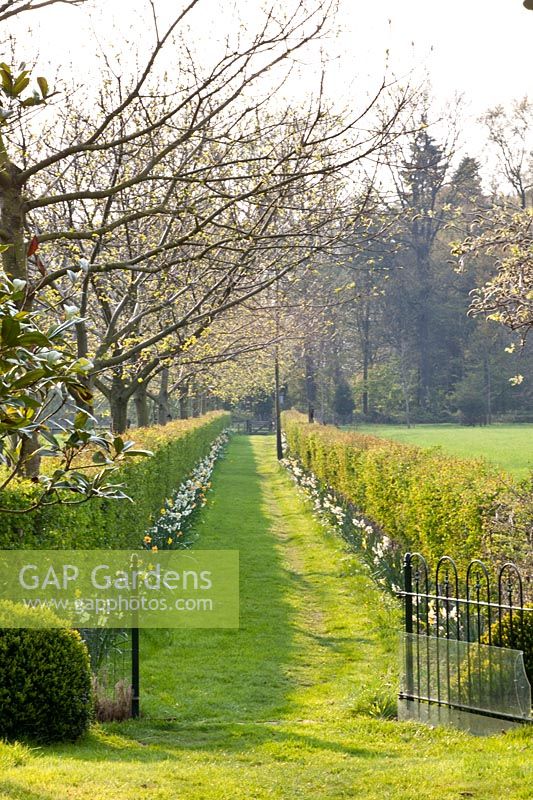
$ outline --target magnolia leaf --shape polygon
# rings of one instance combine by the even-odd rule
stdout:
[[[18,96],[26,89],[30,82],[28,77],[27,77],[29,73],[26,71],[20,74],[16,80],[13,85],[13,94]]]
[[[24,388],[33,384],[37,382],[46,375],[46,370],[42,368],[37,368],[39,369],[31,370],[13,382],[12,389],[17,389]]]
[[[75,428],[80,429],[84,429],[89,419],[89,414],[83,411],[79,411],[75,416],[74,423]]]
[[[49,86],[47,81],[45,77],[40,76],[36,79],[40,89],[43,99],[46,99],[49,93]]]
[[[12,318],[7,316],[2,320],[1,333],[3,346],[13,346],[17,343],[20,332],[20,324]]]
[[[32,96],[33,97],[26,98],[21,104],[23,108],[26,108],[36,106],[42,104],[42,99],[41,101],[38,97]]]

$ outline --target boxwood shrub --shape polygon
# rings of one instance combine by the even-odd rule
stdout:
[[[89,660],[87,649],[78,632],[58,627],[42,629],[0,627],[0,738],[11,739],[26,739],[42,743],[75,740],[87,730],[93,715],[93,698]],[[3,614],[9,614],[11,618],[19,612],[15,604],[4,601],[0,613],[0,623]],[[28,614],[39,614],[43,623],[45,615],[52,616],[50,611],[23,609],[20,613],[26,616],[19,621],[24,623]]]

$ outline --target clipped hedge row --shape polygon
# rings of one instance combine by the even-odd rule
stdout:
[[[166,425],[133,430],[127,434],[137,445],[155,453],[152,457],[134,459],[120,468],[116,475],[117,482],[123,483],[126,491],[134,502],[95,498],[80,506],[53,506],[25,514],[0,513],[0,549],[43,549],[108,548],[117,549],[140,546],[145,531],[162,506],[164,501],[192,469],[196,462],[207,454],[213,440],[228,425],[229,415],[222,412],[213,412],[202,417],[188,420],[177,420]],[[0,506],[12,509],[25,507],[36,490],[30,481],[19,481],[0,494]]]
[[[364,515],[373,520],[392,538],[404,548],[421,552],[433,559],[447,553],[461,561],[479,556],[490,512],[496,499],[510,481],[488,463],[481,460],[465,460],[450,456],[438,450],[405,445],[371,436],[308,423],[304,416],[295,412],[285,412],[284,425],[290,454],[300,460],[304,467],[357,507]]]

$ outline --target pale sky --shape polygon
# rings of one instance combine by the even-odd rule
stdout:
[[[466,117],[464,127],[465,144],[470,151],[481,148],[481,133],[473,120],[486,109],[498,103],[507,104],[514,98],[533,93],[532,47],[533,43],[533,12],[524,9],[520,0],[391,0],[341,0],[338,21],[341,31],[337,36],[332,34],[324,46],[330,58],[335,59],[328,90],[348,103],[353,95],[372,91],[383,75],[387,49],[389,70],[402,77],[413,71],[417,79],[428,73],[438,104],[450,104],[457,93],[464,95]],[[86,8],[72,9],[58,6],[18,17],[18,39],[25,50],[24,59],[39,50],[41,63],[48,61],[63,69],[71,61],[74,75],[82,78],[91,74],[95,41]],[[115,25],[120,37],[141,43],[147,38],[145,28],[139,25],[138,12],[144,0],[89,0],[96,13],[92,25],[103,41]],[[235,7],[251,27],[264,0],[200,0],[196,21],[207,34],[205,46],[232,21],[231,6]],[[155,0],[163,17],[171,16],[183,5],[179,0]],[[122,49],[122,58],[126,63],[130,51],[127,44]],[[303,82],[302,95],[308,90]],[[25,35],[30,26],[31,36]]]

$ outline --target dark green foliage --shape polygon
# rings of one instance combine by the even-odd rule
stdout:
[[[91,719],[93,707],[90,666],[87,650],[78,632],[59,628],[45,629],[19,629],[5,628],[0,630],[0,738],[13,739],[27,739],[39,742],[47,742],[75,740],[87,730]]]
[[[484,424],[487,420],[487,411],[485,399],[483,395],[483,379],[477,374],[472,374],[462,379],[457,385],[453,397],[453,401],[458,410],[461,424],[468,425]]]
[[[354,402],[352,390],[346,381],[341,381],[336,385],[334,397],[334,410],[337,420],[342,424],[348,423],[351,419],[354,408]]]

